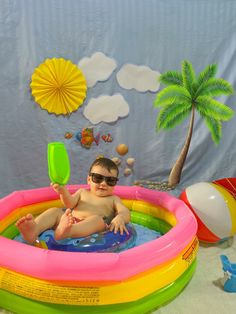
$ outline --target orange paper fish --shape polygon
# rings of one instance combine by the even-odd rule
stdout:
[[[90,148],[93,142],[95,142],[98,146],[100,138],[100,133],[98,133],[95,137],[94,135],[93,128],[83,128],[82,131],[77,133],[75,137],[76,137],[76,139],[80,141],[81,145],[86,148]]]

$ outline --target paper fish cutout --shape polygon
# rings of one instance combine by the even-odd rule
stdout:
[[[81,132],[80,130],[75,136],[78,141],[80,141],[81,145],[86,148],[89,149],[93,143],[94,141],[98,146],[100,138],[100,133],[98,133],[95,137],[94,134],[93,128],[83,128]]]
[[[65,139],[71,139],[73,137],[73,133],[69,132],[66,132],[64,135]]]
[[[106,134],[108,135],[102,135],[102,140],[103,138],[104,142],[112,142],[113,140],[113,139],[110,133]]]

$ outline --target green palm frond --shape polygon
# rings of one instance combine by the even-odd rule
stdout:
[[[222,95],[229,95],[233,94],[234,91],[233,88],[230,83],[225,80],[221,78],[210,78],[209,80],[201,84],[196,92],[194,96],[197,99],[198,96],[207,96],[214,97]]]
[[[209,65],[198,75],[197,82],[198,87],[205,82],[206,82],[210,79],[214,77],[217,71],[217,66],[216,64],[213,64]]]
[[[182,63],[181,73],[174,71],[167,71],[160,76],[160,82],[168,86],[157,94],[154,103],[154,107],[161,107],[156,123],[156,129],[170,129],[181,123],[190,113],[194,106],[206,123],[211,133],[212,138],[215,143],[219,143],[221,136],[221,122],[230,120],[234,116],[234,111],[228,106],[214,99],[214,97],[222,95],[230,95],[234,93],[233,88],[229,82],[221,78],[214,78],[217,70],[217,65],[213,64],[206,66],[204,70],[196,77],[192,64],[185,59]]]
[[[197,99],[196,105],[196,109],[200,114],[203,117],[213,118],[213,119],[226,121],[231,119],[234,115],[234,111],[229,107],[207,96],[199,96]]]
[[[204,119],[208,128],[209,129],[213,140],[215,144],[219,144],[222,134],[222,128],[221,121],[213,119],[214,118],[205,117],[205,119]]]
[[[173,85],[165,88],[160,92],[158,93],[156,98],[154,102],[154,106],[156,107],[168,105],[174,103],[172,102],[186,103],[190,102],[191,104],[191,96],[188,91],[184,87],[180,86]]]
[[[160,75],[159,80],[159,81],[165,85],[177,85],[181,86],[183,85],[183,81],[182,74],[176,71],[168,71]]]
[[[170,129],[181,123],[189,114],[191,110],[191,104],[185,105],[187,104],[183,104],[173,103],[175,104],[168,105],[161,109],[157,120],[157,124],[156,125],[157,129]]]
[[[182,63],[182,71],[183,83],[184,87],[188,90],[191,95],[193,91],[193,84],[195,80],[195,73],[192,65],[189,61],[185,60]]]

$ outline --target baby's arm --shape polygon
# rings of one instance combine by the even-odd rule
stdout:
[[[128,231],[125,225],[130,222],[130,218],[131,218],[130,212],[128,208],[124,206],[119,198],[115,196],[114,202],[116,213],[116,215],[112,221],[111,220],[110,229],[112,232],[113,230],[116,234],[118,230],[121,234],[121,236],[124,232],[125,231],[128,235]]]
[[[77,204],[80,198],[80,194],[81,192],[80,188],[78,191],[76,191],[72,196],[65,186],[62,186],[58,184],[51,184],[53,188],[59,195],[62,202],[66,208],[74,208]]]

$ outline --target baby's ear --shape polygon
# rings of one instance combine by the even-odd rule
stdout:
[[[91,178],[88,174],[87,179],[87,184],[90,184],[91,182]]]

